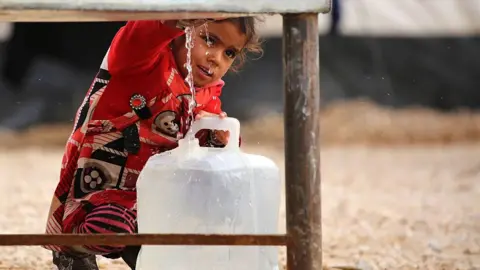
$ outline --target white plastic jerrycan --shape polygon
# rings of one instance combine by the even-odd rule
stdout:
[[[189,135],[179,141],[179,148],[152,156],[145,166],[138,179],[137,186],[138,233],[150,233],[179,234],[184,233],[207,234],[278,234],[278,221],[281,186],[279,169],[272,160],[262,156],[243,153],[239,146],[240,123],[237,119],[209,117],[194,122]],[[137,260],[137,269],[149,270],[278,270],[278,251],[276,247],[254,246],[158,246],[144,245]],[[214,148],[200,147],[198,141],[192,136],[202,129],[230,130],[230,139],[225,148]]]

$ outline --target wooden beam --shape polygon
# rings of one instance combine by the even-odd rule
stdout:
[[[74,21],[119,21],[153,19],[163,20],[172,19],[188,19],[222,17],[233,17],[252,14],[271,14],[312,12],[325,13],[330,11],[330,0],[304,0],[300,1],[282,0],[244,0],[239,2],[228,0],[105,0],[77,0],[73,1],[65,0],[1,0],[0,5],[0,21],[27,21],[32,22],[47,21],[51,22]]]
[[[190,234],[92,234],[4,234],[0,234],[0,246],[34,246],[57,245],[63,246],[86,245],[125,245],[129,246],[150,245],[207,245],[262,246],[285,246],[288,238],[284,235],[216,235],[212,234],[208,235]]]

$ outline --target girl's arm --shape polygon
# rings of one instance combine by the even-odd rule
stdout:
[[[166,48],[173,39],[182,35],[184,31],[176,27],[177,21],[159,21],[130,21],[118,31],[113,40],[108,53],[108,71],[113,75],[120,73],[132,73],[144,71],[150,69],[156,62],[160,53]]]

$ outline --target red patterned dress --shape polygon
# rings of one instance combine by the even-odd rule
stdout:
[[[60,180],[54,194],[48,219],[46,233],[50,234],[63,233],[81,233],[136,232],[136,193],[135,186],[139,174],[148,159],[154,154],[175,148],[177,144],[177,139],[189,129],[190,118],[187,112],[189,102],[192,96],[177,68],[169,45],[172,40],[184,34],[183,30],[170,27],[159,21],[130,21],[116,34],[96,76],[77,114],[73,131],[67,143],[61,169]],[[221,81],[215,84],[196,89],[196,104],[195,113],[202,110],[217,114],[221,112],[221,103],[219,98],[224,83]],[[108,254],[119,251],[122,247],[99,247],[83,246],[79,247],[45,246],[52,251],[95,254]],[[203,144],[212,143],[209,130],[197,135]]]

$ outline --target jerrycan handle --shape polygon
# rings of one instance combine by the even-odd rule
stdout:
[[[226,130],[230,132],[229,141],[225,147],[227,149],[239,149],[240,131],[240,122],[236,118],[228,117],[222,119],[216,116],[210,116],[206,117],[203,117],[198,120],[194,121],[191,127],[191,131],[195,134],[199,131],[203,129],[216,130]]]

